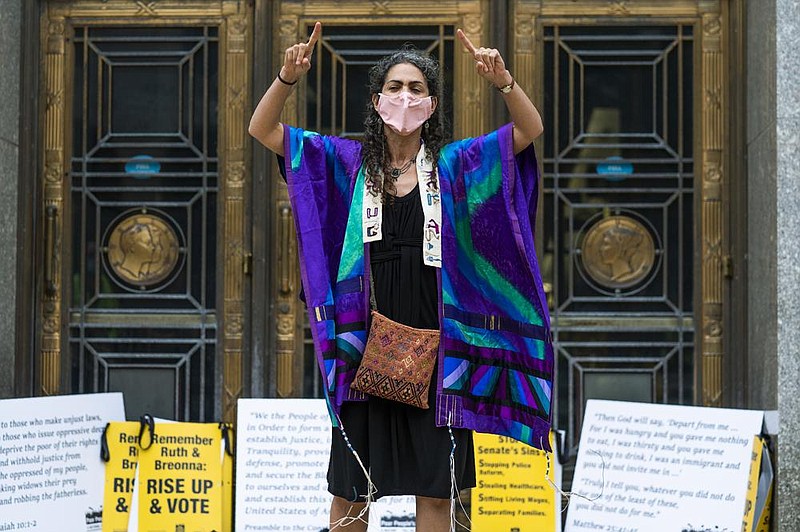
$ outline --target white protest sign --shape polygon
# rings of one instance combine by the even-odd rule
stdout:
[[[0,531],[11,530],[42,531],[67,530],[75,532],[100,530],[105,468],[100,456],[100,437],[107,422],[125,420],[122,393],[111,393],[0,400],[0,520]]]
[[[756,411],[590,400],[586,407],[572,488],[572,492],[596,498],[593,502],[574,497],[569,507],[565,531],[606,530],[629,532],[713,530],[718,532],[740,530],[744,513],[753,437],[761,431],[763,411]]]
[[[415,515],[416,501],[414,496],[390,496],[379,499],[371,508],[369,521],[368,532],[412,532],[416,530],[416,522]]]
[[[236,532],[287,531],[301,531],[318,532],[329,527],[329,513],[332,497],[327,491],[327,473],[331,439],[331,425],[324,399],[240,399],[238,403],[236,460],[235,527]],[[369,531],[402,532],[414,529],[414,497],[386,497],[371,506]]]

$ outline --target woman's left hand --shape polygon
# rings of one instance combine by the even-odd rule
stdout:
[[[457,37],[465,47],[475,60],[475,64],[478,74],[498,88],[509,85],[513,79],[510,73],[506,68],[505,62],[497,49],[480,47],[476,48],[462,30],[458,28],[457,33]]]
[[[473,56],[478,74],[499,89],[507,87],[511,90],[502,90],[503,98],[514,126],[513,133],[514,154],[519,153],[543,132],[542,118],[530,99],[506,68],[505,63],[498,50],[489,48],[476,48],[461,29],[457,29],[457,36],[468,52]]]

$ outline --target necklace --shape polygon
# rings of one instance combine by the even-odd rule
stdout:
[[[390,171],[390,175],[393,180],[396,180],[403,174],[408,170],[415,161],[416,157],[412,157],[409,161],[406,162],[403,166],[399,168],[393,166]]]

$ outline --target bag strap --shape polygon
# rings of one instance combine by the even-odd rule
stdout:
[[[370,294],[370,310],[374,311],[377,310],[376,300],[375,295],[375,286],[372,266],[371,265],[371,259],[369,264]]]

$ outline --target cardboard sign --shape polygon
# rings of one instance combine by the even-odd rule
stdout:
[[[519,532],[561,531],[561,496],[546,479],[546,475],[557,487],[561,484],[561,468],[555,453],[546,453],[510,438],[490,434],[474,433],[476,476],[476,488],[472,490],[471,514],[473,532],[490,532],[512,530]],[[551,448],[557,448],[551,435]]]
[[[327,491],[327,474],[332,430],[325,401],[321,399],[239,399],[238,405],[237,429],[235,515],[235,531],[240,532],[273,531],[318,531],[328,528],[330,506],[332,497]],[[415,499],[411,497],[384,497],[372,505],[369,518],[369,532],[411,532],[415,526]]]
[[[753,436],[761,431],[763,412],[756,411],[589,400],[585,413],[572,491],[594,499],[590,501],[574,497],[569,507],[565,530],[578,532],[586,530],[616,530],[622,532],[646,532],[662,529],[664,522],[676,530],[741,530],[751,458]]]
[[[191,423],[157,423],[151,436],[147,430],[140,443],[138,470],[138,532],[160,532],[166,530],[183,530],[194,532],[216,532],[222,529],[222,461],[221,430],[217,424]]]
[[[100,457],[100,436],[108,421],[123,420],[125,416],[122,395],[118,393],[111,393],[0,400],[0,517],[0,530],[20,530],[49,532],[54,530],[87,531],[99,531],[101,526],[104,478],[104,465]]]

